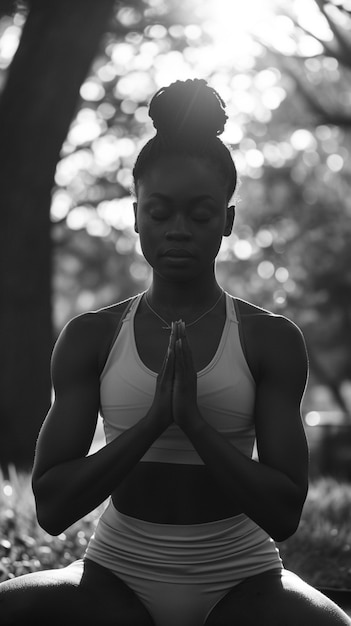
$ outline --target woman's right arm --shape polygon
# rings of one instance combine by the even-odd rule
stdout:
[[[148,413],[136,424],[94,454],[87,456],[96,428],[100,399],[98,355],[101,348],[101,323],[95,312],[76,318],[69,323],[61,334],[53,352],[52,365],[52,377],[55,393],[55,399],[41,429],[37,443],[32,482],[39,524],[50,534],[57,535],[106,500],[171,422],[171,394],[174,362],[172,349],[166,356],[162,370],[158,376],[154,401]]]

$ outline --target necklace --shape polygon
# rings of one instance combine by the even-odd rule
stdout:
[[[167,326],[162,326],[162,329],[169,330],[171,330],[171,325],[154,310],[148,301],[147,292],[145,292],[145,301],[148,307],[154,315],[155,315]],[[188,324],[186,324],[186,327],[189,327],[195,324],[206,315],[214,309],[222,297],[224,293],[221,289],[221,294],[212,307],[200,315],[197,319],[192,322]]]

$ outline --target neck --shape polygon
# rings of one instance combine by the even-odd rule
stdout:
[[[154,308],[162,315],[171,319],[182,319],[186,321],[192,318],[215,303],[216,299],[220,296],[222,290],[213,274],[211,281],[207,277],[203,281],[200,276],[194,280],[181,282],[166,281],[161,277],[154,275],[153,281],[148,291],[148,298]]]

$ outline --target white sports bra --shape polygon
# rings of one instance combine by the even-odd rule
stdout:
[[[216,352],[210,363],[197,373],[198,406],[204,419],[230,441],[238,449],[247,456],[252,457],[255,435],[253,415],[255,392],[255,383],[243,353],[239,335],[239,315],[235,299],[225,292],[226,302],[226,319],[221,338]],[[103,418],[106,443],[110,442],[135,424],[147,414],[154,397],[157,374],[148,368],[142,361],[138,353],[134,333],[134,317],[143,293],[136,296],[123,320],[118,336],[112,346],[100,378],[100,412]],[[140,461],[146,461],[185,464],[203,464],[202,460],[187,437],[176,424],[171,424],[152,445]]]

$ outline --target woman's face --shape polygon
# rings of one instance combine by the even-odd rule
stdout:
[[[226,197],[227,190],[221,175],[204,160],[190,157],[173,156],[158,161],[138,184],[137,200],[134,204],[135,220],[135,230],[139,233],[141,246],[144,256],[155,272],[167,279],[180,280],[193,279],[207,271],[213,271],[213,265],[221,244],[222,237],[231,235],[234,216],[234,207],[228,207]]]

